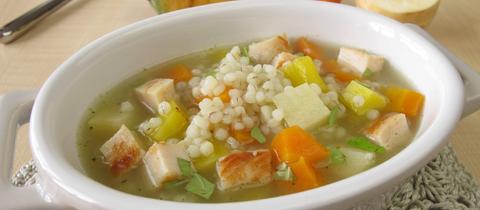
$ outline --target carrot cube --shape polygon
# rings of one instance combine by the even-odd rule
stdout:
[[[347,72],[343,70],[337,62],[338,61],[333,60],[329,60],[324,63],[322,67],[323,67],[324,70],[330,73],[335,75],[335,77],[338,81],[345,82],[351,82],[349,81],[360,79],[360,77],[356,75],[352,72]]]
[[[322,60],[323,56],[323,53],[320,48],[319,48],[312,43],[307,39],[304,37],[302,37],[298,39],[296,43],[296,50],[301,52],[306,55],[312,58],[313,59]]]
[[[396,87],[388,87],[385,91],[385,95],[389,98],[390,102],[390,108],[392,111],[404,113],[408,116],[416,116],[421,111],[424,101],[424,96],[421,94],[415,91],[407,89]]]
[[[294,182],[278,180],[275,183],[279,191],[286,193],[290,193],[302,191],[314,188],[322,185],[325,183],[325,179],[320,175],[304,157],[300,157],[298,161],[288,164],[292,171],[295,177],[293,181]]]
[[[271,147],[275,152],[279,161],[290,163],[298,161],[302,155],[309,163],[314,163],[318,161],[324,160],[329,157],[329,153],[327,149],[321,144],[311,135],[301,128],[297,126],[292,126],[294,127],[287,128],[279,132],[275,137],[272,142]]]
[[[303,157],[299,157],[301,158],[297,161],[289,164],[292,170],[295,177],[293,184],[293,188],[297,191],[301,191],[317,187],[323,184],[323,182],[321,178],[310,163]]]
[[[168,71],[167,76],[169,78],[174,80],[174,83],[182,82],[187,82],[192,78],[192,74],[191,69],[186,66],[182,64],[177,64],[179,65],[176,65]]]

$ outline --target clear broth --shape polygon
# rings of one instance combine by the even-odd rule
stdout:
[[[230,192],[215,191],[210,199],[206,200],[187,192],[183,188],[168,190],[155,189],[150,182],[144,166],[142,165],[124,174],[115,176],[111,173],[108,165],[104,163],[99,148],[117,131],[113,129],[98,129],[89,125],[88,121],[97,115],[108,114],[116,114],[121,115],[120,108],[121,102],[128,101],[134,106],[135,117],[127,119],[126,125],[131,128],[136,128],[140,123],[153,116],[144,106],[137,101],[132,90],[136,87],[153,78],[163,77],[167,69],[175,64],[181,63],[194,68],[206,69],[219,61],[231,47],[223,47],[203,51],[184,56],[142,71],[98,97],[86,113],[78,133],[78,148],[80,159],[86,174],[98,182],[115,189],[132,194],[157,199],[190,202],[206,202],[210,203],[243,201],[267,198],[287,194],[272,183],[258,187]],[[413,88],[400,74],[388,65],[385,69],[370,79],[373,81],[388,84],[394,84],[402,87]],[[363,117],[359,117],[347,110],[348,117],[338,123],[346,129],[349,136],[361,135],[361,130],[368,126],[368,120]],[[344,142],[325,132],[318,131],[313,133],[322,144],[344,146]],[[335,173],[335,166],[319,169],[326,178],[327,184],[346,178]],[[407,145],[392,150],[376,156],[376,165],[380,164],[396,154]],[[327,55],[332,58],[338,54],[339,47],[322,43]],[[206,173],[200,174],[210,180],[216,180],[215,169]],[[416,131],[418,118],[409,118],[411,128]],[[152,143],[146,140],[143,146],[145,152]],[[412,132],[411,140],[415,132]]]

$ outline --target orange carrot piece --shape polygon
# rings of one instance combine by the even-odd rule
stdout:
[[[227,103],[231,102],[230,101],[229,90],[231,89],[228,87],[226,87],[224,91],[218,96],[222,101],[222,102]],[[208,96],[200,96],[202,97],[195,98],[195,102],[198,103],[204,99],[204,98],[208,98],[212,99],[214,97]]]
[[[288,128],[284,129],[277,134],[273,140],[271,146],[275,152],[279,161],[283,161],[287,163],[291,163],[299,160],[302,155],[308,162],[313,163],[319,161],[324,160],[329,157],[329,153],[327,149],[321,144],[311,135],[301,128],[297,126],[295,126]]]
[[[300,37],[297,41],[296,46],[296,50],[301,52],[306,55],[312,58],[313,59],[322,60],[323,58],[323,54],[322,50],[318,47],[316,46],[304,37]]]
[[[192,4],[191,0],[165,0],[164,4],[167,12],[181,9],[191,7],[192,5]]]
[[[168,71],[167,76],[169,78],[173,79],[175,84],[182,81],[187,82],[192,78],[192,74],[191,69],[186,66],[182,64],[177,64],[179,65],[176,65]]]
[[[338,61],[333,60],[329,60],[324,63],[323,64],[323,69],[328,72],[334,74],[336,79],[342,82],[349,82],[353,80],[357,80],[361,78],[353,73],[352,73],[344,71],[337,62]]]
[[[390,110],[392,111],[404,113],[408,116],[417,116],[421,110],[423,106],[424,100],[424,96],[421,94],[415,91],[407,89],[396,87],[388,87],[385,91],[385,95],[389,98],[390,102]]]
[[[193,0],[193,6],[196,6],[208,4],[211,2],[208,0]]]
[[[275,180],[275,184],[277,188],[280,192],[289,193],[297,192],[302,191],[320,186],[324,184],[325,180],[320,173],[316,171],[310,163],[304,158],[300,157],[298,161],[288,164],[292,171],[295,177],[293,182],[280,180]]]
[[[221,100],[225,103],[229,103],[230,102],[230,98],[229,93],[230,88],[227,87],[219,96]]]
[[[301,191],[317,187],[321,185],[323,181],[322,180],[311,164],[302,156],[299,160],[293,163],[289,164],[290,167],[295,177],[293,185],[295,190],[297,191]]]
[[[231,127],[229,131],[231,136],[237,140],[241,145],[244,145],[249,144],[254,142],[254,139],[252,138],[250,134],[250,130],[249,129],[237,130],[233,129],[233,127]]]
[[[223,2],[227,0],[193,0],[193,6],[196,6],[208,4],[220,2]]]

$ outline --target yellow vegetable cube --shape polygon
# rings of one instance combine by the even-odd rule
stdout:
[[[283,71],[286,77],[291,80],[293,86],[298,86],[304,83],[312,83],[317,84],[321,88],[323,92],[326,92],[328,89],[325,83],[320,76],[315,65],[314,64],[311,58],[307,56],[297,58],[291,63],[286,66]]]
[[[363,85],[357,81],[351,81],[347,87],[342,91],[342,95],[341,99],[344,104],[350,109],[359,115],[363,115],[368,111],[372,109],[381,109],[385,107],[388,101],[386,97],[375,91]]]
[[[207,172],[215,167],[216,163],[217,160],[222,157],[228,154],[229,150],[225,144],[225,142],[217,141],[218,140],[213,140],[212,142],[214,146],[214,151],[211,155],[204,157],[204,156],[193,160],[193,164],[194,164],[196,170],[200,172]]]
[[[161,125],[152,132],[148,134],[151,138],[158,142],[162,141],[166,141],[168,138],[177,137],[181,136],[185,130],[188,124],[188,120],[185,114],[182,110],[176,103],[174,100],[169,102],[171,108],[169,112],[165,115],[160,117],[162,121]]]
[[[149,0],[149,1],[153,7],[157,10],[158,13],[161,13],[168,12],[185,8],[191,7],[192,5],[192,0]]]

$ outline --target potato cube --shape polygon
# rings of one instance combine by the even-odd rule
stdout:
[[[177,158],[185,159],[186,160],[190,160],[188,155],[184,146],[179,144],[174,144],[154,143],[149,149],[145,155],[143,159],[146,169],[151,180],[155,187],[161,187],[164,182],[174,180],[181,177],[181,172],[177,162]]]
[[[296,125],[304,129],[309,130],[313,129],[321,125],[326,123],[327,119],[330,114],[330,111],[315,92],[309,85],[306,83],[291,89],[288,89],[281,93],[274,96],[273,101],[277,107],[283,109],[284,113],[284,118],[290,127]]]
[[[134,134],[123,124],[118,131],[105,143],[100,147],[100,150],[104,156],[106,161],[111,167],[112,172],[115,174],[120,174],[125,172],[137,166],[139,162],[145,153],[139,144]]]
[[[363,150],[347,147],[343,147],[338,149],[345,157],[345,164],[335,164],[328,167],[328,173],[333,174],[338,177],[348,177],[356,174],[366,170],[374,165],[376,161],[376,154],[372,152],[368,152]]]

